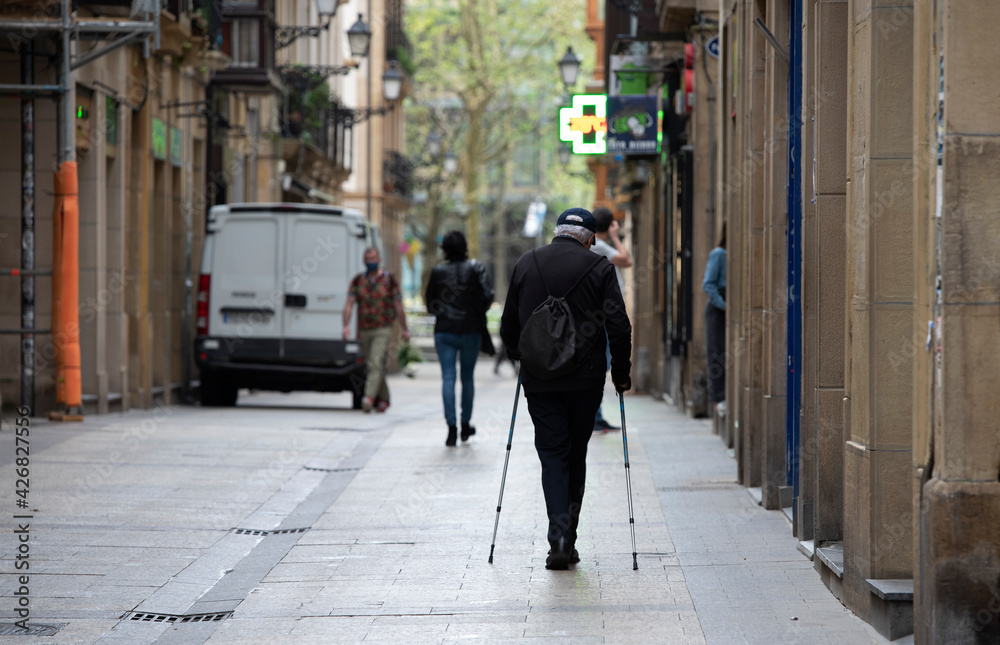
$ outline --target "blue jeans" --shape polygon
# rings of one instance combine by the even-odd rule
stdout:
[[[456,379],[456,358],[459,359],[462,386],[461,423],[469,423],[471,419],[474,395],[474,379],[473,374],[481,343],[481,333],[462,334],[436,333],[434,336],[435,346],[442,372],[442,396],[446,421],[449,426],[457,426],[455,389]]]

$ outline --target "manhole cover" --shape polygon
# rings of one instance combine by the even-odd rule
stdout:
[[[57,633],[66,624],[56,625],[28,624],[27,629],[24,629],[12,623],[0,623],[0,635],[48,636],[51,636]]]

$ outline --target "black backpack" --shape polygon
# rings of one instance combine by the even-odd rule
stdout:
[[[533,249],[531,254],[547,297],[530,315],[520,333],[518,348],[521,362],[532,376],[544,380],[549,380],[566,375],[576,370],[579,364],[576,358],[579,346],[574,318],[566,298],[604,257],[599,255],[595,260],[562,297],[556,297],[551,294],[546,284]]]

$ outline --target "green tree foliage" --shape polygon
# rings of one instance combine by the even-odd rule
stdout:
[[[481,219],[480,203],[498,192],[485,178],[488,164],[506,168],[516,141],[535,140],[553,161],[558,140],[557,112],[563,91],[556,62],[570,43],[584,58],[584,69],[593,66],[593,44],[583,32],[586,4],[581,0],[571,4],[541,0],[502,2],[495,0],[415,0],[407,5],[407,28],[414,46],[415,87],[407,106],[407,148],[422,167],[418,169],[418,181],[426,186],[427,203],[415,213],[419,230],[423,233],[425,275],[432,265],[443,213],[457,188],[464,202],[465,228],[472,257],[479,256]],[[458,172],[449,178],[441,170],[442,158],[430,159],[426,151],[426,138],[432,130],[442,136],[442,151],[453,150],[458,157]],[[541,174],[545,182],[537,188],[543,200],[567,191],[559,168]]]

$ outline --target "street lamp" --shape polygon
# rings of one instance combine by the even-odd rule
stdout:
[[[383,74],[382,78],[383,86],[383,93],[385,100],[389,102],[396,101],[399,97],[401,93],[404,78],[404,74],[399,70],[399,63],[395,60],[390,60],[389,66]]]
[[[457,169],[458,165],[458,161],[457,157],[453,151],[449,150],[444,156],[443,165],[443,169],[445,173],[450,174],[454,173]]]
[[[359,12],[358,20],[347,30],[347,35],[350,51],[353,57],[362,58],[367,56],[371,39],[372,33],[369,27],[364,21],[362,16]]]
[[[559,67],[562,80],[567,91],[569,87],[575,84],[580,67],[581,59],[577,57],[573,51],[571,46],[568,46],[565,54],[558,62]]]
[[[561,142],[558,148],[557,153],[559,161],[561,166],[566,167],[569,161],[571,152],[570,146],[565,142]]]
[[[441,153],[442,138],[436,131],[432,131],[427,137],[426,142],[428,152],[432,158],[436,158]]]

